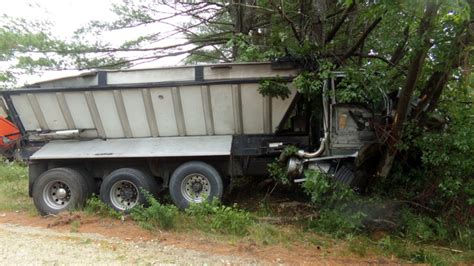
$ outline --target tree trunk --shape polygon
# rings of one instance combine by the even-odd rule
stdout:
[[[421,41],[421,45],[415,53],[411,60],[404,86],[400,92],[395,114],[394,120],[391,131],[392,141],[386,144],[388,147],[385,152],[378,170],[378,175],[385,178],[390,173],[397,151],[396,144],[400,141],[402,134],[404,125],[409,109],[411,100],[420,74],[423,68],[423,64],[428,50],[431,46],[429,38],[429,34],[432,28],[434,19],[438,10],[439,6],[435,1],[427,1],[423,18],[419,25],[418,34]]]

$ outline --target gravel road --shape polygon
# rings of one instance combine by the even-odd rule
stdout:
[[[239,257],[216,255],[164,245],[155,241],[126,241],[114,238],[107,238],[97,234],[59,232],[47,229],[9,224],[0,224],[0,265],[32,265],[45,264],[49,265],[80,264],[142,264],[165,265],[177,264],[184,265],[234,265],[238,264],[253,265],[265,263],[257,260]]]

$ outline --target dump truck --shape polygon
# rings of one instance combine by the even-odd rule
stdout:
[[[267,176],[267,164],[278,158],[286,147],[295,146],[300,150],[289,158],[285,158],[288,174],[297,182],[303,180],[301,174],[307,168],[318,169],[349,185],[357,181],[354,164],[361,149],[376,140],[372,122],[375,114],[363,106],[337,102],[335,90],[342,73],[335,73],[325,82],[322,96],[311,109],[291,82],[302,71],[292,64],[263,63],[240,63],[186,66],[148,69],[91,71],[79,75],[36,83],[23,88],[2,91],[3,104],[10,118],[20,131],[22,152],[28,156],[29,180],[29,194],[41,214],[53,214],[81,206],[94,193],[100,196],[101,200],[118,211],[125,211],[145,202],[144,190],[156,195],[167,188],[174,203],[181,208],[213,198],[221,198],[226,187],[236,176]],[[276,79],[287,83],[291,95],[285,99],[261,95],[259,91],[260,81]]]

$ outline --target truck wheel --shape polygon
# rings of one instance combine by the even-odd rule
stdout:
[[[187,208],[192,203],[200,203],[206,200],[210,201],[214,198],[221,199],[223,192],[223,182],[218,172],[211,166],[205,163],[197,161],[191,161],[183,164],[176,169],[170,178],[169,189],[171,197],[176,206],[182,209]]]
[[[88,185],[84,177],[79,172],[69,168],[55,168],[47,171],[38,177],[33,186],[33,200],[36,207],[42,215],[55,214],[67,210],[72,210],[78,207],[82,207],[90,193],[88,190]]]
[[[104,202],[117,211],[126,211],[140,204],[146,205],[146,200],[141,190],[145,190],[149,192],[153,195],[155,195],[158,188],[157,182],[149,175],[139,170],[131,168],[122,168],[112,172],[104,179],[100,188],[100,195],[103,202]]]
[[[73,169],[80,173],[84,178],[88,186],[88,197],[94,194],[98,195],[99,193],[99,187],[94,179],[88,171],[82,168],[71,168]]]

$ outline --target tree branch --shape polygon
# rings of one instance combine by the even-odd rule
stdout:
[[[404,37],[403,39],[397,46],[390,60],[390,61],[393,65],[397,65],[404,56],[406,52],[406,46],[409,36],[409,26],[407,25],[404,30],[403,35],[404,33]]]
[[[343,14],[341,18],[339,20],[334,26],[328,34],[325,40],[325,44],[326,44],[332,41],[338,31],[341,27],[345,20],[353,9],[356,5],[356,1],[353,1],[350,6],[345,9]]]
[[[294,35],[294,36],[300,45],[302,42],[300,34],[297,29],[294,22],[285,14],[282,7],[280,6],[275,6],[275,4],[270,0],[270,4],[275,7],[279,14],[289,25]]]
[[[382,19],[382,17],[381,16],[372,22],[372,23],[364,32],[354,45],[348,50],[342,58],[341,60],[342,62],[349,57],[353,55],[364,41],[372,31],[373,30],[375,29]]]

